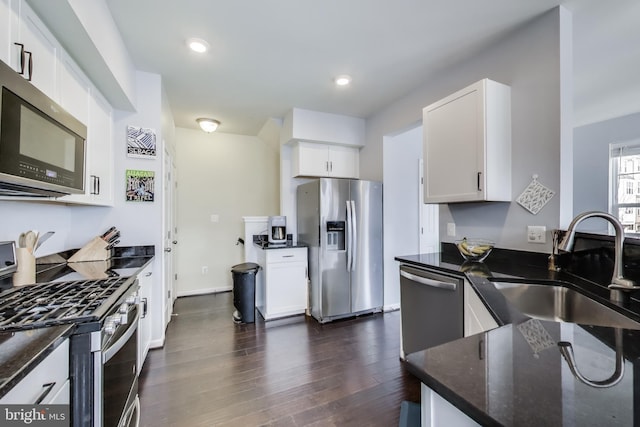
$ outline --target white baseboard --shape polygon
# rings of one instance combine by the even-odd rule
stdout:
[[[387,312],[396,311],[400,309],[400,304],[398,303],[394,304],[391,304],[383,306],[383,312]]]
[[[179,291],[176,297],[194,296],[207,294],[225,292],[230,291],[234,288],[231,286],[223,286],[225,287],[205,288],[200,289],[185,291]]]

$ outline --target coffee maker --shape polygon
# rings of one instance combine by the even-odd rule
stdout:
[[[286,244],[287,239],[286,232],[286,216],[270,216],[268,219],[268,242],[271,244]]]

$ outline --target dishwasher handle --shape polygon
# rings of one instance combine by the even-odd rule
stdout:
[[[400,272],[400,276],[418,283],[429,286],[443,289],[453,291],[455,291],[457,287],[457,283],[453,282],[446,282],[432,279],[414,274],[408,272],[401,269]]]

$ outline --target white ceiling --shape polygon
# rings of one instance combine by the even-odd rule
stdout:
[[[161,74],[177,127],[196,128],[196,117],[206,116],[221,120],[220,132],[255,135],[269,117],[280,118],[293,107],[365,118],[424,83],[430,75],[453,65],[467,55],[517,26],[560,4],[574,13],[574,58],[575,120],[577,125],[640,111],[640,2],[636,0],[397,0],[236,0],[229,1],[213,0],[106,0],[138,70]],[[202,57],[186,50],[185,40],[190,37],[203,38],[211,44],[211,50]],[[350,87],[337,89],[332,80],[338,74],[350,74],[354,81]]]

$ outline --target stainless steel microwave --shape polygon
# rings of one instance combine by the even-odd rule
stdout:
[[[0,60],[0,83],[1,87],[0,114],[0,196],[40,196],[55,197],[74,193],[79,194],[84,193],[85,173],[85,160],[87,127],[6,64]]]

